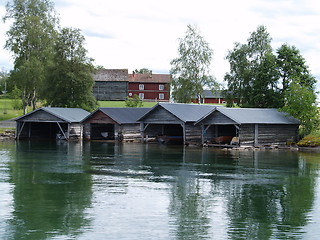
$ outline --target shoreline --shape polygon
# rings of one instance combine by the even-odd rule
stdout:
[[[274,151],[285,150],[289,151],[310,152],[319,152],[320,154],[320,146],[310,147],[289,146],[280,146],[276,145],[274,146],[261,146],[257,147],[251,146],[242,146],[230,148],[227,148],[223,146],[207,147],[209,146],[202,146],[202,148],[215,148],[220,149],[226,151]],[[9,129],[11,130],[5,130],[4,133],[0,133],[0,142],[12,141],[16,141],[15,136],[15,130]],[[140,143],[143,144],[145,143]]]

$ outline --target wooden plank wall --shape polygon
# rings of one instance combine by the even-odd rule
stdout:
[[[293,142],[297,141],[298,135],[298,125],[278,125],[258,124],[258,131],[257,144],[260,145],[282,144],[286,144],[288,141]],[[253,124],[240,125],[239,137],[241,145],[250,145],[254,146],[255,142],[255,125]]]
[[[199,125],[195,125],[192,123],[186,123],[185,127],[186,135],[186,143],[193,144],[200,144],[202,143],[201,132],[202,134],[201,126]]]
[[[39,110],[35,112],[29,115],[28,115],[21,119],[21,121],[19,119],[19,122],[28,121],[41,122],[62,122],[63,120],[43,110]]]
[[[69,131],[70,137],[70,139],[82,139],[83,131],[83,125],[79,123],[71,123],[70,128],[70,133]]]
[[[155,109],[142,120],[145,123],[151,123],[168,124],[178,124],[182,123],[182,121],[169,112],[163,108],[162,107],[158,107]]]
[[[255,133],[255,125],[253,124],[247,124],[245,125],[241,125],[239,131],[239,140],[241,145],[249,145],[253,146],[254,145]]]
[[[126,125],[122,125],[121,128],[117,131],[121,131],[123,137],[123,141],[140,141],[142,140],[142,136],[140,130],[140,124],[124,124]]]
[[[259,125],[258,128],[259,135],[258,136],[258,144],[264,145],[275,144],[285,144],[288,142],[294,142],[297,140],[298,134],[298,126],[296,125]]]
[[[96,98],[98,100],[125,100],[128,95],[128,82],[123,82],[111,81],[109,82],[105,81],[96,81],[94,86],[93,89],[93,94]]]
[[[223,114],[217,111],[216,111],[212,113],[202,121],[201,122],[201,123],[206,125],[211,124],[225,124],[223,125],[232,124],[238,124]]]

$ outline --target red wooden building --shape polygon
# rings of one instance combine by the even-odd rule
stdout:
[[[128,97],[134,97],[132,96],[137,95],[142,99],[146,101],[151,101],[168,102],[170,97],[170,86],[171,78],[169,74],[141,74],[132,72],[134,73],[128,75]]]

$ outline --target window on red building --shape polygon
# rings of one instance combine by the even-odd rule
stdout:
[[[139,84],[139,90],[144,90],[144,84]]]

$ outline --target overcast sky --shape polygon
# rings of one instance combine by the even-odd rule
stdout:
[[[142,0],[54,0],[56,11],[60,14],[61,26],[68,27],[80,28],[86,39],[86,47],[89,52],[89,56],[95,59],[95,64],[108,68],[126,68],[130,72],[135,69],[146,68],[151,69],[155,73],[169,73],[171,60],[177,57],[178,39],[184,37],[188,24],[195,24],[214,52],[211,70],[219,82],[223,82],[223,76],[229,69],[228,63],[225,59],[228,50],[232,49],[235,42],[245,43],[251,32],[255,31],[258,25],[265,25],[273,40],[272,45],[274,50],[284,43],[296,46],[300,51],[310,68],[312,74],[318,79],[320,78],[320,3],[316,0],[226,0],[222,1],[208,0],[164,0],[160,1]],[[2,49],[5,43],[5,33],[10,25],[0,22],[0,67],[8,70],[12,69],[12,59],[9,52]],[[0,0],[0,17],[4,17],[6,0]]]

